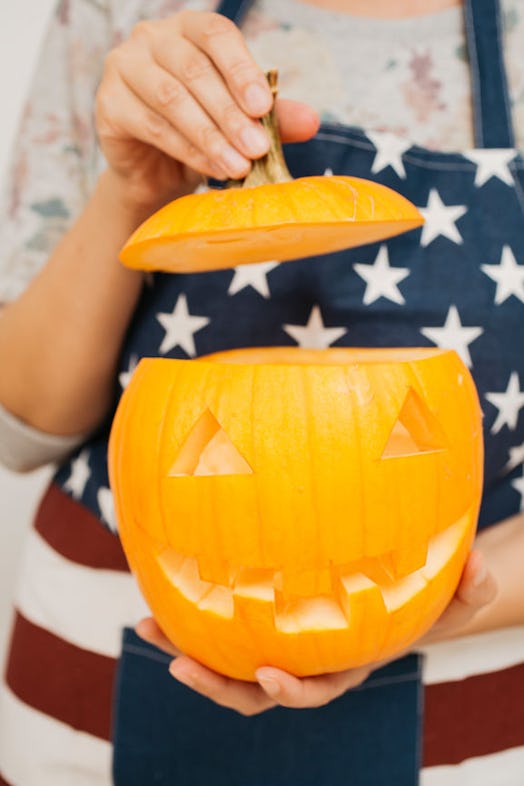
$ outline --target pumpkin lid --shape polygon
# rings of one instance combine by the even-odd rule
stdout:
[[[131,268],[172,272],[195,272],[227,268],[272,259],[283,261],[322,254],[378,241],[420,226],[424,221],[417,209],[405,198],[383,185],[355,177],[333,176],[319,176],[245,188],[233,188],[189,195],[178,199],[162,208],[138,228],[125,245],[120,255],[122,263]]]
[[[270,260],[283,261],[322,254],[378,241],[415,228],[423,223],[422,216],[413,204],[390,188],[361,178],[331,175],[306,177],[293,180],[286,166],[279,135],[275,108],[260,121],[270,137],[270,149],[264,157],[255,161],[249,174],[243,181],[234,181],[225,189],[193,194],[178,198],[155,213],[136,230],[121,251],[120,260],[128,267],[150,271],[193,272],[214,270]],[[276,71],[267,74],[270,85],[276,97]]]

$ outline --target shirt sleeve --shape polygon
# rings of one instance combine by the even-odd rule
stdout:
[[[0,463],[11,471],[20,473],[29,472],[51,462],[58,462],[64,459],[80,444],[85,440],[86,435],[65,436],[49,434],[29,426],[0,405]]]
[[[59,240],[75,221],[85,205],[98,175],[105,164],[97,144],[93,110],[96,91],[101,75],[105,57],[112,45],[111,16],[107,0],[61,0],[50,20],[11,158],[12,162],[0,203],[0,307],[16,299],[43,266]],[[30,427],[0,406],[0,462],[16,471],[26,471],[49,462],[62,459],[84,440],[85,435],[69,437],[51,435]]]
[[[12,160],[0,207],[0,304],[5,304],[17,298],[46,261],[61,237],[73,223],[83,208],[103,164],[96,140],[93,112],[95,94],[102,71],[105,56],[111,45],[110,13],[104,3],[91,0],[63,0],[58,6],[49,24],[12,154]]]

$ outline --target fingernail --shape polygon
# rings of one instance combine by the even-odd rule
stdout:
[[[268,695],[269,694],[272,698],[276,698],[280,692],[280,686],[277,681],[273,679],[264,677],[256,677],[259,683]]]
[[[220,180],[226,180],[228,176],[225,170],[210,162],[210,170],[215,179]]]
[[[222,151],[221,157],[226,169],[231,175],[236,176],[245,172],[248,167],[249,162],[234,149],[235,148],[227,147]]]
[[[271,97],[268,90],[257,84],[250,84],[244,94],[245,101],[249,111],[256,115],[262,115],[269,111],[271,107]]]
[[[149,628],[149,622],[146,618],[138,622],[135,626],[135,633],[142,638],[146,638],[148,634]]]
[[[187,687],[194,688],[196,684],[196,681],[191,674],[183,672],[179,674],[175,669],[170,667],[169,671],[172,676],[180,682],[187,686]]]
[[[240,134],[240,139],[247,152],[254,157],[265,154],[269,147],[269,141],[267,135],[260,126],[260,128],[249,126],[244,128]]]
[[[486,563],[482,561],[477,571],[473,577],[472,582],[473,586],[477,587],[481,585],[486,579],[488,574],[488,569]]]

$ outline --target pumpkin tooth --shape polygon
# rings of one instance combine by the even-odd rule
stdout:
[[[210,588],[201,598],[196,605],[203,611],[208,611],[220,617],[232,618],[234,613],[231,590],[225,587],[216,585]]]
[[[215,585],[231,586],[230,582],[231,570],[228,564],[223,561],[218,555],[200,555],[197,561],[199,577],[204,582],[208,582]]]
[[[240,568],[234,583],[234,596],[250,597],[273,602],[274,600],[275,576],[275,571],[264,569]]]
[[[409,602],[426,588],[427,582],[421,572],[417,572],[387,586],[381,588],[383,600],[388,613],[392,613]]]
[[[244,621],[251,629],[255,629],[261,625],[273,629],[275,624],[274,618],[275,606],[274,571],[261,569],[240,569],[235,584],[233,592],[234,611],[237,618]]]
[[[282,594],[276,592],[275,623],[277,630],[283,633],[290,634],[303,633],[309,631],[321,631],[347,629],[348,622],[340,606],[334,599],[323,596],[315,598],[284,599]]]
[[[396,580],[392,572],[390,562],[390,555],[383,555],[375,557],[365,557],[342,566],[338,565],[333,567],[333,572],[336,577],[336,581],[340,581],[343,577],[351,577],[358,574],[363,574],[371,581],[380,586],[387,585]]]
[[[366,617],[371,614],[375,618],[378,614],[379,618],[387,616],[381,588],[371,579],[363,573],[355,573],[351,575],[341,576],[338,582],[337,591],[338,601],[349,625],[357,631],[363,630]]]
[[[165,549],[158,557],[159,564],[167,575],[171,583],[183,596],[203,610],[211,612],[220,616],[232,619],[234,612],[232,589],[200,579],[198,561],[193,557],[185,557],[170,549]]]
[[[428,559],[428,542],[412,542],[408,548],[395,550],[391,552],[383,557],[385,567],[390,573],[395,581],[401,579],[406,576],[425,566]]]

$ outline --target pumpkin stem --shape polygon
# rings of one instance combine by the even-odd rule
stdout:
[[[270,141],[270,147],[268,153],[261,158],[253,161],[252,167],[247,177],[241,180],[234,180],[228,181],[228,187],[253,187],[265,184],[289,181],[293,179],[286,165],[282,145],[280,139],[277,116],[275,109],[275,100],[278,90],[277,85],[278,73],[276,69],[271,69],[266,75],[274,99],[272,108],[268,114],[261,118],[262,125],[268,133]]]

